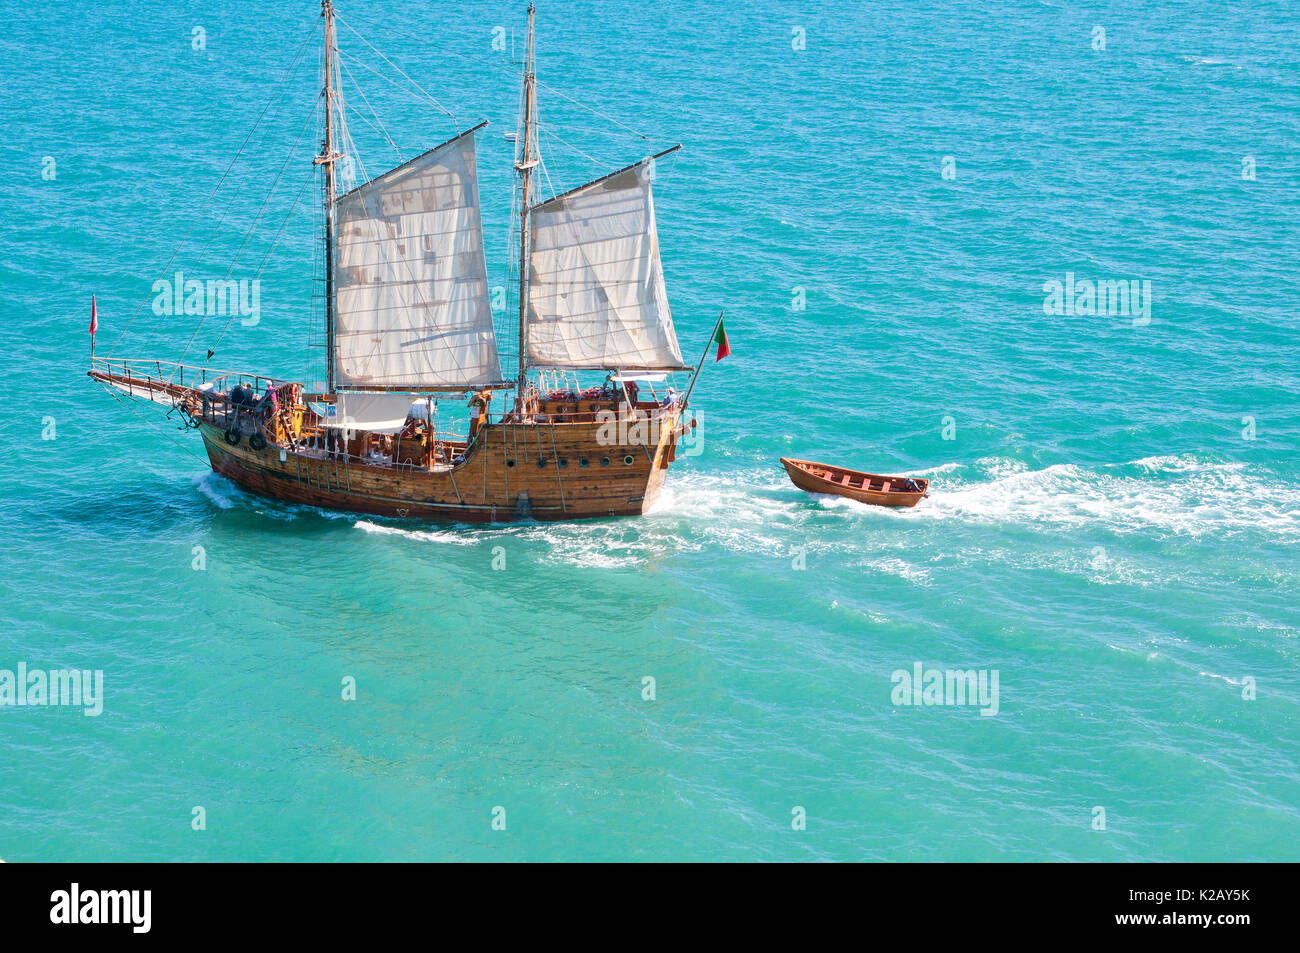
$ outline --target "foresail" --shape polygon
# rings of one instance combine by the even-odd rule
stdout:
[[[479,204],[474,129],[339,197],[336,203],[335,306],[334,327],[336,387],[397,389],[468,388],[501,382],[502,378],[489,301]]]
[[[651,186],[651,160],[645,160],[625,170],[534,207],[531,213],[531,251],[528,301],[527,348],[529,363],[535,366],[636,370],[672,370],[684,367],[669,307],[659,251]]]

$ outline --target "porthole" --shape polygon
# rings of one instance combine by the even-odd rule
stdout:
[[[634,462],[634,457],[630,454],[624,456],[623,461],[625,465],[632,465]]]
[[[537,465],[539,469],[546,467],[546,459],[539,457],[537,461]]]
[[[611,461],[609,457],[601,457],[601,466],[606,467],[610,466]]]
[[[507,460],[506,462],[506,466],[509,467],[514,467],[515,465],[515,461],[513,460]]]
[[[562,469],[567,468],[568,464],[568,460],[563,458],[557,459],[557,466]]]
[[[583,457],[579,459],[579,465],[581,468],[585,468],[589,467],[590,463],[589,458]]]

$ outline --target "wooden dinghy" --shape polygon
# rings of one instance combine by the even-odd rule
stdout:
[[[827,464],[782,457],[781,462],[793,483],[806,492],[839,495],[868,504],[896,507],[913,507],[928,494],[929,483],[928,479],[872,474]]]

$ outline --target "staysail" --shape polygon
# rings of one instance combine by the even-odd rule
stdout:
[[[499,383],[502,378],[490,306],[480,214],[474,131],[469,131],[339,197],[336,202],[335,304],[334,327],[336,387],[397,390],[465,389]]]
[[[648,159],[532,208],[531,213],[531,248],[528,298],[527,353],[530,365],[581,369],[676,370],[684,367],[668,303],[660,256],[651,186],[652,159]]]

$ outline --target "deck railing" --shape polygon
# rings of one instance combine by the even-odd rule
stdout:
[[[220,370],[200,366],[148,359],[114,358],[92,358],[91,372],[129,381],[139,381],[142,386],[161,385],[165,387],[198,388],[209,390],[229,390],[237,384],[252,385],[260,392],[285,385],[288,381],[245,372]]]
[[[190,415],[227,431],[236,429],[244,439],[259,433],[268,444],[285,446],[297,452],[308,450],[311,454],[346,465],[353,464],[426,472],[434,465],[455,465],[455,461],[468,455],[479,440],[455,432],[456,419],[449,430],[438,429],[420,464],[398,461],[399,446],[379,458],[369,453],[348,453],[348,439],[336,428],[319,427],[315,418],[290,440],[291,429],[283,419],[284,403],[280,404],[281,413],[267,418],[264,406],[234,406],[227,393],[239,384],[262,393],[283,388],[290,382],[260,375],[150,359],[93,358],[91,371],[133,394],[139,389],[147,396],[167,394],[175,404],[183,400]],[[484,416],[488,426],[515,425],[549,426],[610,421],[627,425],[637,421],[654,427],[679,405],[675,402],[639,401],[632,408],[625,402],[585,401],[581,403],[602,405],[600,410],[582,410],[556,407],[554,401],[546,413],[533,402],[522,416],[512,408]],[[658,443],[656,432],[634,443]],[[445,454],[435,454],[435,448],[445,449]]]

